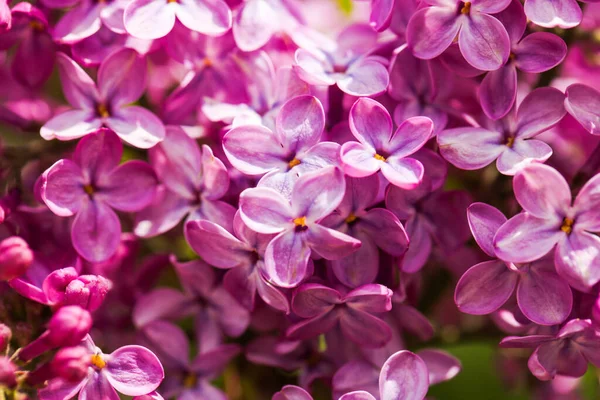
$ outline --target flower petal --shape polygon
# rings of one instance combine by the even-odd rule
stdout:
[[[573,28],[581,23],[582,15],[581,10],[576,0],[525,0],[524,10],[529,20],[538,25],[547,28],[559,27],[563,29]]]
[[[503,213],[494,207],[484,203],[472,203],[467,210],[467,215],[469,226],[475,240],[481,249],[490,257],[495,257],[493,239],[500,226],[504,224],[507,220]]]
[[[374,96],[383,93],[387,88],[389,81],[389,76],[386,67],[380,62],[372,58],[366,57],[358,60],[350,65],[343,77],[337,80],[338,87],[344,92],[353,96]]]
[[[383,399],[424,400],[429,387],[429,374],[426,363],[417,355],[408,351],[405,350],[392,354],[384,364],[380,373],[379,381],[380,395]]]
[[[193,31],[196,31],[209,36],[220,36],[226,33],[232,27],[232,14],[230,9],[226,2],[222,0],[179,0],[175,11],[178,19],[185,27]]]
[[[96,117],[93,111],[87,110],[69,110],[55,116],[46,122],[42,127],[39,134],[46,140],[56,139],[61,140],[70,140],[77,139],[86,135],[97,131],[102,125],[102,121]]]
[[[252,250],[250,247],[236,238],[230,233],[220,226],[212,222],[203,220],[197,221],[190,221],[185,224],[184,234],[187,241],[195,252],[200,255],[203,260],[216,267],[221,268],[231,268],[251,264]]]
[[[317,221],[325,217],[335,210],[342,200],[345,192],[345,183],[344,175],[339,168],[331,166],[314,172],[307,173],[298,179],[292,191],[291,202],[294,216],[305,217],[311,222]]]
[[[467,62],[477,69],[488,71],[496,70],[507,62],[510,52],[510,40],[507,32],[502,23],[495,18],[489,15],[480,13],[472,13],[462,25],[458,38],[459,47]]]
[[[432,120],[426,117],[412,117],[402,122],[391,138],[388,144],[385,145],[385,150],[388,150],[395,157],[402,158],[411,155],[424,146],[431,136],[433,131],[433,124]]]
[[[574,202],[575,215],[578,221],[577,228],[579,230],[585,230],[591,232],[596,232],[600,231],[600,174],[595,174],[582,188],[579,192]]]
[[[102,62],[98,71],[98,89],[103,100],[115,108],[131,103],[139,99],[145,90],[146,82],[146,61],[133,49],[124,48],[113,53]]]
[[[119,166],[97,183],[97,193],[96,198],[101,199],[114,208],[121,211],[130,212],[140,211],[151,203],[155,196],[158,183],[154,170],[147,163],[137,160],[131,160]]]
[[[165,376],[163,368],[157,357],[149,350],[141,346],[129,345],[120,348],[111,354],[106,364],[106,376],[111,385],[121,393],[131,396],[134,396],[146,394],[158,388]]]
[[[392,120],[387,110],[378,102],[369,98],[363,97],[355,102],[350,111],[350,115],[349,122],[351,131],[358,141],[365,145],[369,146],[376,150],[382,150],[392,136]]]
[[[560,64],[564,59],[567,53],[567,46],[563,39],[554,34],[546,32],[535,32],[525,37],[513,50],[515,57],[515,61],[518,68],[523,71],[533,73],[540,73],[551,69]]]
[[[93,400],[97,399],[110,400],[120,400],[119,396],[108,380],[106,374],[94,370],[89,377],[86,384],[79,393],[78,400]]]
[[[557,89],[549,87],[542,87],[534,90],[527,95],[520,105],[517,114],[517,137],[524,138],[530,138],[554,126],[565,116],[566,112],[564,105],[565,101],[565,95]]]
[[[342,300],[340,293],[337,291],[324,285],[312,283],[302,285],[295,290],[292,299],[292,311],[302,318],[312,318],[329,311],[337,304],[341,304]]]
[[[59,21],[54,28],[53,36],[56,41],[63,44],[73,44],[91,36],[100,30],[102,23],[100,17],[102,6],[94,2],[81,2],[80,5],[66,13]]]
[[[325,116],[322,104],[316,97],[307,95],[295,97],[285,103],[281,108],[277,116],[276,123],[276,134],[286,150],[295,154],[301,151],[309,148],[317,144],[325,127]]]
[[[376,398],[368,392],[364,391],[354,391],[345,394],[340,397],[339,400],[376,400]]]
[[[349,177],[360,178],[372,176],[374,174],[380,169],[382,163],[375,158],[376,153],[372,148],[361,143],[351,141],[343,144],[341,148],[340,153],[344,171]]]
[[[366,312],[351,308],[347,308],[341,315],[340,320],[340,327],[342,332],[346,338],[359,345],[366,348],[378,348],[383,346],[391,340],[392,336],[392,331],[388,324],[379,318],[372,315]]]
[[[308,392],[301,388],[297,386],[291,385],[287,385],[282,388],[282,390],[278,392],[273,395],[272,400],[313,400],[312,396]]]
[[[251,0],[240,5],[235,14],[232,28],[232,32],[238,47],[243,51],[254,51],[264,46],[271,38],[278,28],[277,14],[268,2],[263,0]]]
[[[335,230],[327,228],[317,224],[312,224],[307,231],[306,240],[311,249],[324,258],[330,260],[335,260],[343,258],[356,251],[361,245],[361,241],[350,236]]]
[[[415,56],[422,59],[432,59],[443,53],[451,44],[459,32],[460,24],[455,12],[454,8],[438,7],[428,7],[417,11],[411,18],[407,26],[406,39]]]
[[[158,39],[167,35],[174,28],[176,17],[174,7],[170,4],[165,2],[152,0],[134,0],[126,6],[124,13],[124,22],[125,28],[130,35],[142,39]]]
[[[135,147],[142,149],[147,149],[152,147],[164,139],[165,135],[165,128],[161,120],[154,114],[145,108],[138,106],[131,106],[120,109],[106,120],[106,125],[117,133],[121,139]]]
[[[391,183],[396,186],[405,189],[410,190],[415,188],[422,182],[424,173],[424,168],[420,161],[412,158],[399,158],[394,155],[387,158],[386,162],[381,164],[381,171],[385,178]]]
[[[42,174],[42,186],[41,195],[44,202],[54,214],[61,216],[71,216],[78,212],[86,196],[86,194],[83,188],[85,184],[81,168],[70,160],[64,159],[58,161]]]
[[[274,190],[269,188],[251,188],[242,192],[239,199],[240,215],[245,224],[251,229],[257,232],[268,234],[281,232],[287,227],[291,227],[294,214],[288,201],[280,194]]]
[[[379,255],[377,247],[368,234],[360,231],[353,236],[357,239],[361,241],[361,247],[356,251],[345,257],[331,262],[332,269],[336,277],[345,285],[351,288],[374,282],[379,269]]]
[[[600,135],[600,93],[591,87],[581,84],[574,84],[567,87],[565,105],[567,111],[589,132],[595,135]]]
[[[445,130],[439,133],[437,139],[440,148],[440,152],[443,157],[452,164],[462,169],[471,170],[479,169],[489,164],[501,154],[507,148],[503,143],[504,139],[502,133],[481,128],[473,127],[464,127]]]
[[[529,165],[518,172],[513,179],[513,188],[516,199],[523,208],[526,211],[533,216],[540,218],[553,219],[562,219],[569,208],[571,204],[571,191],[564,177],[557,171],[551,167],[541,164],[536,163]]]
[[[80,255],[87,260],[93,262],[98,262],[105,261],[115,253],[120,243],[121,229],[120,221],[112,209],[102,202],[98,201],[86,200],[82,204],[73,222],[71,233],[71,237],[73,246]]]
[[[295,64],[293,65],[293,69],[302,80],[311,85],[318,85],[329,86],[334,84],[337,82],[329,75],[331,66],[327,62],[325,56],[322,54],[314,54],[306,50],[299,48],[295,54]]]
[[[556,271],[563,278],[573,287],[582,291],[587,291],[600,280],[600,237],[586,232],[574,232],[559,242],[555,256]]]
[[[311,252],[308,246],[305,242],[303,235],[292,230],[288,230],[281,233],[272,240],[267,247],[265,254],[265,267],[264,272],[267,278],[275,285],[288,288],[297,286],[306,276],[308,268],[307,265]]]
[[[170,191],[162,185],[157,190],[153,202],[147,207],[136,215],[136,218],[134,231],[137,236],[142,237],[152,237],[168,231],[177,225],[191,209],[191,205],[189,201]]]
[[[493,120],[497,120],[508,114],[512,107],[516,99],[517,91],[517,70],[513,64],[509,63],[496,70],[488,72],[482,82],[479,91],[480,100],[482,108],[487,116]]]
[[[95,108],[99,95],[95,83],[83,69],[74,61],[63,53],[58,52],[57,55],[57,63],[63,91],[65,97],[69,103],[75,108],[91,110]]]
[[[429,374],[429,384],[432,385],[450,380],[456,376],[461,371],[462,366],[459,360],[445,351],[434,349],[425,349],[418,351],[417,355],[426,363]]]
[[[233,128],[223,137],[223,149],[228,159],[233,166],[244,174],[253,175],[259,175],[269,171],[275,168],[285,168],[286,164],[285,160],[286,152],[283,148],[283,144],[277,142],[275,135],[270,129],[260,126],[245,125]]]
[[[409,244],[409,239],[404,228],[398,219],[391,211],[381,208],[373,208],[360,218],[360,229],[369,233],[376,244],[380,248],[384,251],[394,256],[402,256],[406,251]]]

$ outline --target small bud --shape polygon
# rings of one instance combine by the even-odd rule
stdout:
[[[18,370],[17,366],[7,357],[3,356],[0,356],[0,386],[5,386],[9,388],[13,388],[17,385],[16,378],[16,373]]]
[[[76,346],[63,348],[58,351],[50,364],[54,374],[68,381],[75,382],[80,381],[86,377],[88,373],[88,369],[91,364],[91,359],[89,351],[84,346]]]
[[[65,291],[64,304],[70,304],[77,305],[92,312],[100,307],[112,285],[110,281],[101,276],[93,275],[83,275],[69,283]]]
[[[7,281],[18,277],[24,274],[32,263],[34,257],[33,253],[27,244],[22,238],[15,236],[3,240],[0,244],[0,281]]]
[[[51,319],[48,325],[48,333],[49,331],[48,341],[56,347],[61,346],[73,346],[79,344],[88,333],[92,325],[92,317],[88,311],[78,306],[65,306],[58,310]]]
[[[66,287],[79,276],[75,268],[71,267],[67,267],[53,271],[44,280],[42,286],[47,298],[52,305],[63,305]]]
[[[4,352],[8,346],[10,341],[12,337],[12,332],[10,328],[7,325],[0,323],[0,352]]]

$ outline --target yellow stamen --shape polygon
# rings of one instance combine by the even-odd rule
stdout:
[[[45,29],[44,25],[39,21],[34,20],[29,23],[29,24],[32,29],[38,31],[44,31]]]
[[[167,3],[175,3],[179,0],[167,0]]]
[[[288,162],[289,169],[290,168],[292,168],[302,163],[301,162],[301,161],[296,158],[295,158]]]
[[[208,57],[203,59],[202,64],[205,67],[211,67],[213,65],[213,61],[209,58]],[[172,2],[177,0],[170,0]]]
[[[102,358],[100,354],[95,354],[91,356],[91,364],[100,369],[104,368],[106,365],[106,363]]]
[[[471,6],[471,2],[465,2],[463,6],[460,11],[462,15],[469,15],[470,13]]]
[[[83,188],[86,194],[91,195],[94,193],[94,189],[92,185],[88,184],[89,185],[85,185],[84,188]]]
[[[198,380],[197,376],[195,374],[191,373],[184,378],[183,384],[185,388],[191,389],[196,387]]]
[[[103,118],[108,118],[110,115],[107,108],[105,104],[101,103],[99,105],[98,103],[97,109],[98,115]]]
[[[506,142],[506,146],[510,148],[514,145],[515,139],[515,138],[511,136],[507,138]]]
[[[345,220],[346,223],[349,224],[350,224],[356,221],[357,219],[357,218],[352,212]]]
[[[303,217],[299,217],[294,219],[293,222],[296,226],[302,227],[306,227],[306,218],[304,215]]]
[[[375,153],[374,158],[380,161],[384,161],[385,163],[386,159],[386,158],[378,154],[376,154]]]
[[[570,218],[566,217],[563,220],[562,227],[559,229],[567,234],[569,234],[573,231],[572,230],[574,224],[574,220]]]

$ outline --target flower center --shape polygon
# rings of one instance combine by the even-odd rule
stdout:
[[[85,193],[91,196],[94,192],[94,187],[90,184],[88,184],[84,186],[83,189]]]
[[[470,14],[471,6],[471,2],[463,2],[460,11],[460,13],[464,15],[468,15]]]
[[[564,232],[568,235],[572,232],[573,227],[574,223],[574,220],[570,218],[566,217],[565,217],[560,228],[560,230]]]
[[[292,160],[288,162],[288,166],[290,169],[302,163],[301,162],[301,161],[296,158],[293,158]]]
[[[513,136],[509,136],[506,140],[506,146],[510,148],[514,145],[515,139]]]
[[[193,373],[190,373],[186,375],[183,382],[184,387],[191,389],[196,387],[198,380],[197,376]]]
[[[295,227],[304,228],[306,227],[306,216],[302,216],[304,217],[298,217],[293,220],[293,223],[297,226]]]
[[[108,118],[110,115],[107,107],[104,103],[100,103],[99,105],[98,103],[96,110],[98,114],[101,118]]]
[[[380,161],[386,162],[386,158],[381,155],[376,153],[374,156],[374,158]]]
[[[29,24],[32,29],[36,31],[40,32],[45,30],[45,26],[39,21],[35,20],[31,20]]]
[[[91,356],[91,364],[97,368],[99,369],[103,369],[106,365],[106,363],[102,358],[100,354],[95,354]]]
[[[177,0],[167,0],[167,3],[176,3],[179,1]]]
[[[357,218],[353,213],[349,213],[351,214],[345,219],[345,221],[347,224],[351,224],[355,222],[356,222]]]

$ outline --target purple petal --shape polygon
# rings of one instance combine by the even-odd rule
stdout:
[[[503,225],[499,228],[494,239],[495,254],[500,258],[507,261],[522,263],[523,262],[530,262],[539,259],[553,249],[555,244],[566,234],[560,230],[561,221],[546,220],[537,218],[527,213],[520,213],[510,219]]]
[[[332,229],[326,228],[317,224],[315,224],[310,226],[307,231],[306,240],[309,247],[319,255],[324,258],[330,260],[336,260],[347,256],[357,250],[361,245],[360,241],[350,236]]]
[[[84,379],[78,382],[71,382],[58,377],[50,380],[46,386],[38,391],[38,395],[40,400],[70,399],[75,397],[82,387],[87,384],[88,380]]]
[[[317,171],[308,173],[299,178],[294,187],[291,198],[292,207],[294,216],[306,217],[309,222],[317,221],[325,217],[335,210],[342,200],[345,192],[345,182],[344,175],[340,169],[336,167],[327,167]]]
[[[126,6],[124,13],[124,22],[125,28],[130,35],[143,39],[157,39],[166,36],[174,27],[176,18],[175,13],[176,8],[173,4],[152,0],[134,0]]]
[[[443,53],[451,44],[459,32],[460,26],[459,21],[453,8],[439,7],[427,7],[416,12],[411,18],[407,26],[406,39],[415,56],[422,59],[431,59],[436,57]]]
[[[408,220],[406,224],[406,230],[410,240],[410,246],[402,261],[402,271],[409,273],[414,273],[421,269],[424,266],[428,259],[432,249],[432,242],[431,235],[427,230],[423,222],[421,217],[415,217]]]
[[[370,313],[382,313],[390,311],[392,308],[392,301],[391,303],[393,292],[388,288],[379,284],[367,284],[353,290],[344,296],[344,302],[350,307],[354,309]]]
[[[514,65],[510,63],[501,67],[497,70],[488,72],[482,82],[479,91],[481,105],[486,115],[491,119],[496,120],[505,116],[511,109],[516,99],[517,91],[517,71]]]
[[[136,219],[134,232],[137,236],[144,237],[152,237],[168,231],[177,225],[191,209],[191,205],[189,201],[170,191],[161,185],[157,190],[153,202],[147,207],[136,215]]]
[[[382,63],[375,59],[367,57],[352,63],[342,78],[337,80],[338,87],[344,92],[353,96],[373,96],[383,93],[387,88],[389,81],[389,77],[387,69]]]
[[[149,341],[149,343],[162,357],[166,359],[167,368],[187,368],[190,351],[188,338],[183,330],[173,323],[162,320],[155,320],[143,325],[141,329],[144,341]]]
[[[500,342],[499,346],[505,348],[535,348],[545,343],[554,341],[555,337],[552,335],[532,335],[528,336],[520,337],[512,336],[506,337]]]
[[[387,110],[378,102],[369,98],[364,97],[357,100],[351,108],[349,122],[351,131],[358,141],[376,150],[382,150],[392,136],[392,120]]]
[[[369,348],[378,348],[383,346],[391,340],[392,334],[391,328],[382,320],[366,312],[354,309],[348,308],[342,314],[340,318],[340,328],[345,337],[358,345]]]
[[[201,220],[199,221],[190,221],[186,223],[184,232],[186,239],[194,251],[201,256],[203,260],[214,266],[221,268],[231,268],[243,265],[248,265],[251,263],[252,249],[247,245],[236,238],[220,226],[210,221]]]
[[[292,299],[292,308],[295,313],[302,318],[312,318],[327,312],[334,308],[335,304],[341,304],[342,300],[339,292],[331,288],[318,284],[312,284],[308,283],[298,287],[294,292]]]
[[[293,230],[289,230],[281,233],[272,240],[267,247],[265,254],[265,266],[264,273],[268,279],[278,286],[287,288],[296,286],[306,277],[308,260],[311,252],[304,239],[302,234],[298,233]]]
[[[74,61],[63,53],[57,53],[57,63],[63,91],[66,99],[73,107],[83,109],[93,110],[99,98],[99,95],[94,82],[84,70]]]
[[[527,26],[527,18],[524,12],[523,6],[520,1],[512,0],[504,10],[494,16],[504,25],[510,38],[511,43],[514,47],[522,38]]]
[[[488,71],[496,70],[507,62],[510,52],[510,40],[507,32],[502,23],[492,16],[485,14],[472,12],[466,21],[462,25],[459,35],[459,47],[467,62],[477,69]]]
[[[554,34],[546,32],[535,32],[525,37],[518,45],[513,48],[516,65],[522,71],[533,73],[539,73],[544,72],[553,68],[561,63],[565,57],[567,52],[567,46],[562,38]]]
[[[294,218],[294,214],[288,201],[280,194],[274,190],[269,188],[254,188],[246,189],[240,196],[240,200],[239,205],[242,219],[246,225],[257,232],[267,234],[274,233],[278,233],[291,226]]]
[[[473,127],[448,129],[439,133],[437,139],[440,149],[441,155],[448,161],[459,168],[469,170],[479,169],[489,164],[501,154],[507,147],[503,144],[504,138],[502,133],[481,128]]]
[[[277,20],[278,16],[269,3],[263,0],[254,0],[243,3],[238,8],[234,17],[232,32],[238,47],[243,51],[252,51],[257,50],[265,45],[276,31],[278,27]]]
[[[293,325],[285,332],[288,339],[297,340],[301,340],[313,338],[332,329],[336,324],[338,322],[339,314],[335,312],[328,312],[317,317],[301,321]]]
[[[264,302],[275,309],[282,311],[286,314],[290,314],[290,306],[286,295],[276,288],[269,282],[267,282],[260,271],[255,273],[261,275],[255,279],[257,280],[256,288],[257,292]]]
[[[107,129],[101,129],[99,131],[80,140],[73,155],[73,161],[81,167],[88,183],[97,183],[104,180],[120,163],[123,151],[123,147],[121,141],[115,133]]]
[[[579,192],[574,202],[575,215],[578,222],[577,228],[591,232],[596,232],[600,231],[600,197],[598,194],[600,190],[600,175],[596,174],[582,188]]]
[[[519,107],[517,117],[517,137],[526,138],[530,138],[554,126],[565,116],[566,112],[564,105],[565,101],[565,95],[557,89],[548,87],[534,89],[522,102]]]
[[[111,354],[106,365],[106,376],[111,385],[120,392],[130,396],[134,396],[146,394],[156,389],[164,378],[164,370],[158,358],[149,350],[140,346],[129,345],[120,348]]]
[[[68,44],[73,44],[93,35],[100,30],[102,24],[100,16],[102,5],[92,2],[82,2],[79,6],[73,9],[63,16],[54,28],[54,37],[59,43]]]
[[[524,7],[525,13],[530,20],[537,25],[547,28],[559,27],[565,29],[576,27],[581,22],[582,16],[581,10],[576,0],[526,0]]]
[[[154,171],[149,164],[136,160],[132,160],[121,165],[114,170],[101,181],[97,182],[97,198],[102,200],[112,207],[118,210],[128,212],[135,212],[141,210],[152,202],[155,196],[158,183]]]
[[[392,355],[384,364],[380,373],[379,381],[380,395],[384,399],[393,399],[420,400],[424,399],[429,387],[429,374],[427,366],[421,358],[413,353],[403,350]]]
[[[69,110],[55,116],[46,122],[42,127],[39,134],[46,140],[56,139],[61,140],[71,140],[79,138],[96,131],[102,126],[102,121],[96,117],[93,111],[89,110]]]
[[[395,314],[397,319],[401,325],[402,329],[406,330],[415,335],[422,341],[428,341],[434,336],[434,328],[429,320],[420,312],[415,308],[409,305],[395,303],[393,307],[392,313]]]
[[[455,377],[461,370],[462,366],[459,360],[445,351],[434,349],[419,350],[417,354],[426,364],[429,374],[429,384],[432,385],[447,381]]]
[[[381,164],[381,171],[385,178],[392,184],[398,187],[408,190],[414,189],[422,182],[424,173],[424,168],[420,161],[412,158],[399,158],[394,155],[387,158],[386,162]]]
[[[86,385],[83,388],[79,394],[78,400],[92,400],[96,399],[111,400],[119,400],[120,398],[116,391],[111,385],[107,378],[107,374],[102,373],[94,370],[90,375]]]
[[[203,195],[206,199],[213,200],[221,199],[227,192],[230,184],[229,175],[225,166],[222,161],[215,157],[210,147],[206,145],[203,145],[202,150],[202,158],[201,162],[202,172],[202,183],[204,187]]]
[[[235,357],[240,353],[240,346],[236,344],[223,344],[209,351],[203,352],[196,357],[192,363],[191,369],[200,376],[204,376],[222,373],[222,372],[232,360]]]
[[[281,391],[274,394],[271,400],[313,400],[312,396],[306,391],[300,387],[291,385],[288,385],[283,387]]]
[[[537,360],[540,366],[545,372],[541,377],[533,371],[532,371],[537,377],[542,379],[547,373],[551,378],[557,374],[575,377],[580,377],[584,375],[587,369],[588,363],[577,346],[566,344],[566,345],[558,341],[549,343],[541,345],[534,354],[537,355]]]
[[[201,219],[205,219],[215,223],[221,226],[228,231],[231,232],[233,228],[233,221],[236,211],[234,207],[223,201],[213,201],[204,198],[201,202],[200,206],[192,209],[191,213],[187,216],[187,221]]]
[[[514,291],[519,277],[515,272],[510,270],[503,261],[495,260],[483,262],[472,267],[463,275],[457,284],[454,298],[457,306],[461,312],[476,315],[483,315],[492,313],[502,306],[510,297]]]
[[[388,144],[385,145],[385,150],[388,150],[395,157],[402,158],[411,155],[424,146],[431,136],[433,129],[433,124],[432,120],[426,117],[412,117],[402,122],[391,138]]]
[[[115,253],[120,243],[121,227],[118,217],[110,207],[99,201],[86,200],[82,204],[73,222],[71,233],[71,237],[73,246],[80,255],[87,260],[93,262],[100,262],[106,260]]]
[[[378,208],[370,209],[360,220],[361,224],[361,230],[369,232],[376,245],[383,250],[388,253],[395,256],[400,256],[405,253],[409,243],[409,239],[402,225],[395,215],[386,209]]]
[[[243,173],[250,175],[259,175],[269,171],[274,168],[286,168],[286,163],[284,160],[286,153],[282,143],[278,143],[274,133],[266,127],[246,125],[231,129],[223,138],[223,148],[228,159],[234,167]]]
[[[557,171],[551,167],[541,164],[536,163],[528,166],[517,173],[513,181],[513,186],[515,197],[524,210],[533,216],[540,218],[553,219],[561,219],[569,208],[571,204],[571,192],[569,186],[563,176]]]
[[[98,70],[98,89],[103,100],[110,103],[112,107],[117,108],[135,101],[139,99],[145,90],[146,80],[146,62],[135,50],[124,48],[107,57]]]
[[[129,2],[125,0],[118,0],[108,4],[105,4],[101,11],[100,15],[103,25],[111,31],[120,34],[125,34],[126,32],[123,21],[124,9]]]
[[[537,324],[542,325],[557,325],[563,322],[570,314],[573,302],[571,290],[567,282],[558,276],[553,265],[552,261],[548,263],[541,262],[532,264],[527,267],[527,271],[521,274],[520,282],[517,288],[517,299],[519,307],[526,317]]]
[[[348,362],[338,369],[333,377],[332,382],[334,398],[336,397],[338,393],[345,393],[359,389],[365,389],[372,393],[378,394],[379,390],[378,386],[379,368],[374,367],[372,364],[361,360],[353,360]]]
[[[483,203],[472,203],[467,210],[467,215],[469,226],[474,238],[481,249],[490,257],[495,257],[493,240],[496,233],[502,224],[504,224],[507,220],[503,213],[494,207]]]
[[[129,106],[118,110],[115,114],[106,120],[106,125],[117,133],[121,139],[135,147],[143,149],[151,148],[165,138],[165,128],[161,120],[154,114],[145,108],[138,106]]]
[[[581,84],[574,84],[567,87],[565,105],[567,111],[589,132],[595,135],[600,135],[600,111],[600,93],[591,87]]]
[[[472,6],[472,10],[479,11],[484,13],[493,14],[503,11],[511,2],[511,0],[474,0]]]
[[[506,149],[497,159],[496,165],[499,172],[506,175],[513,175],[526,166],[534,162],[543,163],[551,157],[552,153],[552,148],[542,141],[534,139],[524,140],[516,139],[511,147]]]
[[[58,161],[42,174],[42,190],[41,194],[44,202],[54,214],[61,216],[71,216],[78,212],[83,203],[86,194],[83,188],[85,184],[82,170],[76,163],[66,159]]]
[[[352,288],[373,282],[377,276],[379,268],[379,255],[377,247],[369,235],[364,232],[360,231],[353,236],[360,241],[361,245],[358,250],[343,258],[331,262],[332,268],[335,275],[344,285]]]
[[[392,19],[392,14],[394,7],[395,1],[391,0],[373,0],[371,6],[371,12],[369,20],[372,28],[378,32],[385,30],[389,25]]]
[[[281,108],[277,116],[276,123],[276,133],[284,147],[288,151],[296,153],[309,148],[317,144],[320,139],[325,126],[325,116],[323,108],[320,101],[316,97],[307,95],[296,97],[286,102]]]
[[[317,55],[303,49],[298,49],[295,54],[295,65],[293,65],[293,69],[302,80],[311,85],[320,85],[329,86],[334,84],[337,82],[330,76],[330,72],[331,67],[326,60],[325,56],[323,54]]]
[[[339,400],[376,400],[376,398],[368,392],[364,391],[354,391],[345,394],[340,397]]]
[[[358,178],[368,177],[376,173],[380,168],[382,164],[380,161],[375,158],[376,152],[370,147],[357,142],[347,142],[342,145],[340,153],[344,171],[348,176]]]
[[[46,82],[52,73],[55,61],[56,55],[52,39],[47,33],[33,33],[22,40],[15,53],[12,63],[12,70],[14,78],[21,83],[31,88],[38,88]]]
[[[232,14],[230,9],[226,2],[222,0],[179,0],[175,12],[180,22],[187,28],[193,31],[196,31],[209,36],[220,36],[226,33],[232,27]]]
[[[586,232],[573,232],[564,239],[559,242],[555,256],[556,272],[572,286],[578,290],[587,291],[600,280],[600,237]]]

